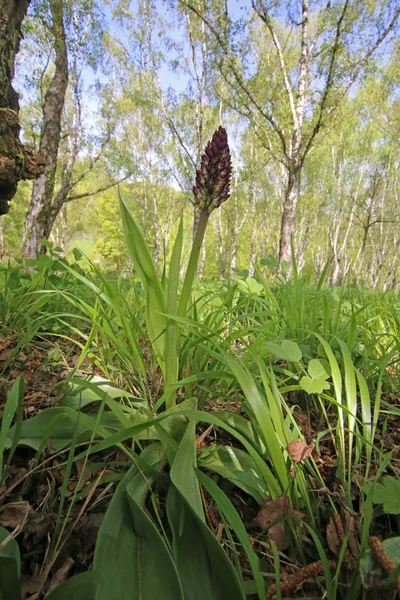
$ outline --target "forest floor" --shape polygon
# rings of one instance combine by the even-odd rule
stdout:
[[[97,533],[117,482],[130,464],[125,455],[118,449],[93,455],[82,477],[83,459],[74,463],[66,481],[65,474],[68,446],[55,453],[48,441],[44,446],[38,438],[37,449],[21,446],[17,448],[0,491],[0,525],[8,529],[18,539],[21,555],[22,600],[40,599],[53,590],[72,574],[87,571],[92,565]],[[0,420],[3,414],[7,391],[18,377],[23,376],[26,384],[23,407],[23,420],[28,420],[50,407],[58,407],[66,392],[66,381],[73,372],[83,376],[104,375],[86,355],[77,372],[80,350],[73,339],[65,340],[36,337],[28,346],[21,348],[18,333],[10,333],[5,337],[0,337]],[[326,516],[322,534],[332,554],[338,555],[346,534],[346,550],[342,558],[345,566],[344,585],[346,578],[350,581],[358,558],[362,528],[357,510],[350,510],[337,471],[334,446],[329,435],[320,435],[322,422],[321,415],[312,410],[300,410],[295,393],[287,393],[286,399],[294,408],[294,417],[306,441],[293,446],[291,452],[296,463],[312,455],[326,487],[318,488],[320,512]],[[283,515],[296,520],[305,519],[305,514],[289,508],[286,495],[274,500],[268,497],[262,507],[226,480],[222,486],[241,517],[253,547],[262,561],[271,562],[270,539],[275,542],[281,558],[280,579],[283,596],[297,598],[320,598],[324,580],[321,564],[316,560],[313,570],[306,571],[285,552],[292,541],[282,520]],[[392,452],[391,468],[400,474],[400,412],[381,416],[374,443],[383,453]],[[373,521],[374,534],[384,538],[400,536],[400,520],[398,516],[381,513]],[[223,527],[216,505],[206,492],[204,497],[209,525],[219,538]],[[214,429],[203,426],[197,429],[198,448],[202,449],[216,442]],[[352,507],[363,509],[359,497],[363,478],[362,471],[354,473],[351,494]],[[204,410],[221,410],[240,411],[240,405],[227,401],[210,404]],[[384,399],[396,406],[400,404],[399,394],[393,390]],[[250,574],[246,556],[242,554],[244,579]],[[377,580],[368,584],[374,589],[380,585],[380,573],[370,573]],[[236,441],[223,431],[223,442],[228,446]],[[331,499],[344,517],[332,514]],[[275,573],[268,572],[263,574],[272,583],[276,581]],[[388,598],[396,593],[386,591]],[[318,452],[314,446],[318,437]],[[371,470],[370,480],[375,476]]]

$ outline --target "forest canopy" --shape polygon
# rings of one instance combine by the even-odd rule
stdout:
[[[329,258],[329,282],[334,285],[344,281],[384,289],[398,288],[400,271],[397,249],[400,233],[398,216],[400,111],[399,88],[398,2],[353,2],[348,0],[322,3],[305,0],[294,2],[195,0],[105,2],[90,0],[32,0],[22,24],[22,40],[16,59],[13,85],[20,95],[21,140],[47,167],[34,181],[20,184],[7,215],[0,217],[0,254],[3,259],[20,257],[31,258],[41,251],[41,239],[49,239],[68,254],[76,244],[104,268],[123,270],[130,266],[122,239],[116,185],[121,185],[150,245],[156,266],[161,268],[164,253],[169,256],[181,213],[185,213],[185,246],[190,247],[194,177],[205,145],[220,124],[227,129],[233,164],[231,199],[212,215],[201,255],[199,277],[233,277],[238,270],[252,275],[260,259],[290,266],[293,246],[298,271],[320,273]]]

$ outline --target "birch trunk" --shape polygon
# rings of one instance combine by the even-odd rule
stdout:
[[[34,182],[30,206],[25,223],[25,231],[24,254],[25,258],[31,258],[41,251],[40,239],[49,237],[52,228],[61,206],[52,205],[57,164],[57,159],[60,140],[62,112],[64,107],[65,97],[68,81],[68,60],[66,39],[63,16],[63,0],[53,0],[50,5],[52,18],[52,25],[51,30],[54,37],[55,57],[55,73],[46,94],[43,109],[43,122],[40,140],[39,151],[47,163],[44,173]]]
[[[301,171],[299,167],[298,167],[293,170],[290,170],[288,174],[288,181],[285,193],[285,199],[283,209],[281,224],[279,250],[279,262],[286,261],[290,266],[291,262],[291,239],[294,234],[296,226],[296,215],[298,202],[300,193]]]

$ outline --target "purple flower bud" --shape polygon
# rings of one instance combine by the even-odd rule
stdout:
[[[193,188],[193,192],[195,199],[195,204],[202,207],[207,208],[210,212],[214,209],[219,207],[221,203],[227,200],[230,194],[230,181],[232,170],[229,146],[226,130],[221,126],[214,133],[211,141],[209,141],[202,157],[200,167],[196,172],[195,184]]]

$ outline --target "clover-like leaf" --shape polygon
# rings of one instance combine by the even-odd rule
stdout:
[[[327,381],[323,379],[319,380],[315,380],[308,376],[303,376],[300,381],[301,388],[309,394],[319,394],[330,387]]]
[[[280,360],[283,360],[287,362],[299,362],[302,357],[302,352],[298,344],[293,341],[287,340],[283,340],[280,344],[278,343],[269,342],[265,343],[266,348],[277,358]]]
[[[313,379],[319,380],[321,379],[326,380],[329,376],[320,360],[316,359],[313,359],[309,361],[308,368],[308,372],[309,376]]]
[[[375,484],[373,490],[373,502],[376,504],[382,504],[384,512],[388,514],[400,514],[400,481],[390,476],[385,476],[382,484]]]
[[[309,361],[308,368],[308,376],[303,376],[300,381],[300,384],[303,390],[310,394],[314,393],[317,394],[322,393],[325,389],[329,389],[329,383],[326,381],[329,376],[324,367],[322,363],[317,359],[313,359]]]

